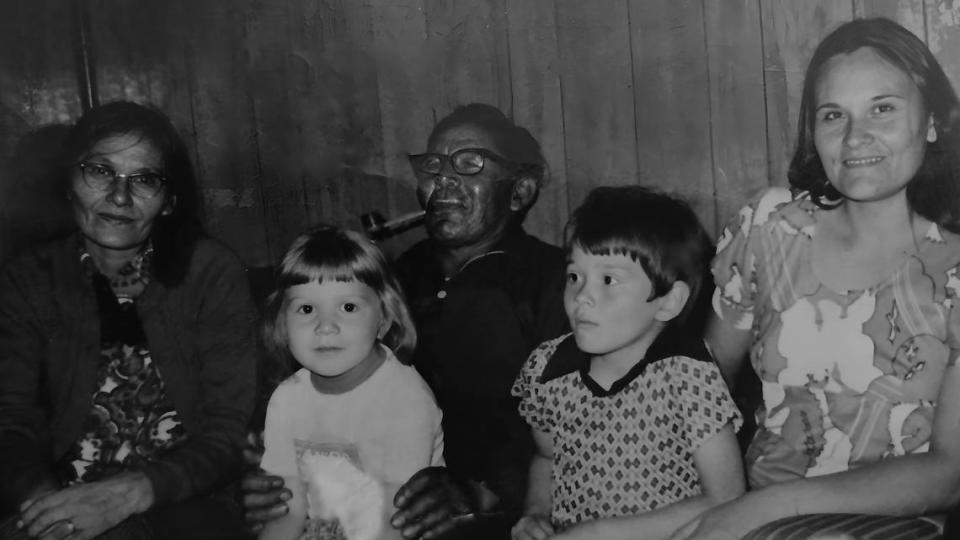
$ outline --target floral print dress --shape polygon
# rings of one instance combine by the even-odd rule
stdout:
[[[741,210],[721,234],[712,268],[717,288],[712,306],[721,319],[738,328],[754,331],[749,358],[762,383],[763,402],[757,412],[758,430],[747,453],[747,465],[752,489],[793,479],[840,472],[892,456],[928,451],[940,383],[946,368],[955,361],[959,347],[960,325],[956,311],[960,289],[960,237],[933,224],[918,242],[918,249],[890,276],[874,286],[860,290],[833,290],[818,280],[811,263],[811,247],[822,211],[804,195],[794,198],[785,188],[771,188]]]

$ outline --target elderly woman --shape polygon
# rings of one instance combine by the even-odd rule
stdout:
[[[65,185],[78,231],[69,237],[39,247],[8,264],[0,273],[0,479],[0,491],[5,511],[15,511],[5,530],[32,537],[84,539],[98,536],[130,538],[226,538],[242,533],[240,511],[222,489],[234,479],[242,463],[240,448],[253,401],[255,353],[252,337],[255,314],[241,263],[232,253],[203,235],[196,221],[195,183],[184,144],[166,116],[151,108],[120,101],[88,111],[69,132],[64,148]]]
[[[705,513],[677,538],[804,538],[825,534],[870,539],[937,539],[940,514],[960,499],[960,367],[956,366],[960,349],[960,165],[960,103],[944,72],[926,46],[907,30],[886,19],[868,19],[849,22],[831,33],[816,49],[807,71],[801,102],[798,144],[788,177],[794,193],[775,187],[744,208],[721,236],[714,265],[717,289],[708,340],[731,381],[746,353],[763,386],[763,405],[758,415],[759,429],[746,456],[751,491],[740,499]]]

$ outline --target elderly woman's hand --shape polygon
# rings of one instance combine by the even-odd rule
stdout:
[[[44,540],[68,537],[72,540],[84,540],[95,537],[118,524],[133,514],[143,512],[152,506],[154,498],[152,485],[144,474],[137,472],[127,472],[97,482],[83,483],[59,490],[46,493],[21,505],[21,525],[30,536]]]

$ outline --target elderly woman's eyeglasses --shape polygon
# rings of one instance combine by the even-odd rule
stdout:
[[[449,162],[456,173],[467,176],[476,175],[482,171],[487,159],[494,161],[503,166],[513,170],[520,169],[519,165],[491,151],[481,148],[464,148],[456,151],[450,155],[433,153],[427,153],[412,155],[408,155],[411,165],[416,173],[426,175],[439,175],[443,169],[446,162]]]
[[[108,166],[96,163],[82,162],[77,165],[82,173],[82,178],[85,184],[92,189],[99,191],[107,191],[120,179],[125,179],[133,196],[143,199],[153,198],[163,190],[167,181],[163,175],[155,172],[146,172],[131,174],[119,174]]]

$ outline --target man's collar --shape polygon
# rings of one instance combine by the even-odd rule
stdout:
[[[648,349],[647,354],[641,359],[621,378],[613,383],[609,389],[602,388],[589,375],[591,355],[580,350],[577,345],[573,334],[568,335],[557,347],[540,376],[540,382],[545,383],[578,371],[583,382],[595,396],[611,396],[617,394],[644,372],[647,366],[657,361],[677,356],[683,356],[697,360],[710,362],[712,360],[701,338],[691,336],[678,329],[669,327],[660,333]]]
[[[459,261],[456,268],[445,268],[444,259],[449,256],[449,252],[432,240],[430,241],[431,255],[437,263],[441,274],[450,274],[445,276],[448,279],[461,272],[474,261],[493,254],[513,254],[523,249],[524,242],[527,235],[521,226],[515,226],[505,231],[502,237],[482,251],[473,253],[469,258]]]
[[[509,252],[520,249],[523,243],[524,239],[527,235],[522,226],[516,226],[508,229],[497,243],[491,248],[494,250]]]
[[[501,238],[491,245],[485,252],[502,251],[509,252],[522,247],[524,239],[528,236],[522,226],[515,226],[506,230]],[[432,256],[437,257],[439,253],[445,248],[432,239],[428,238],[428,244]]]

